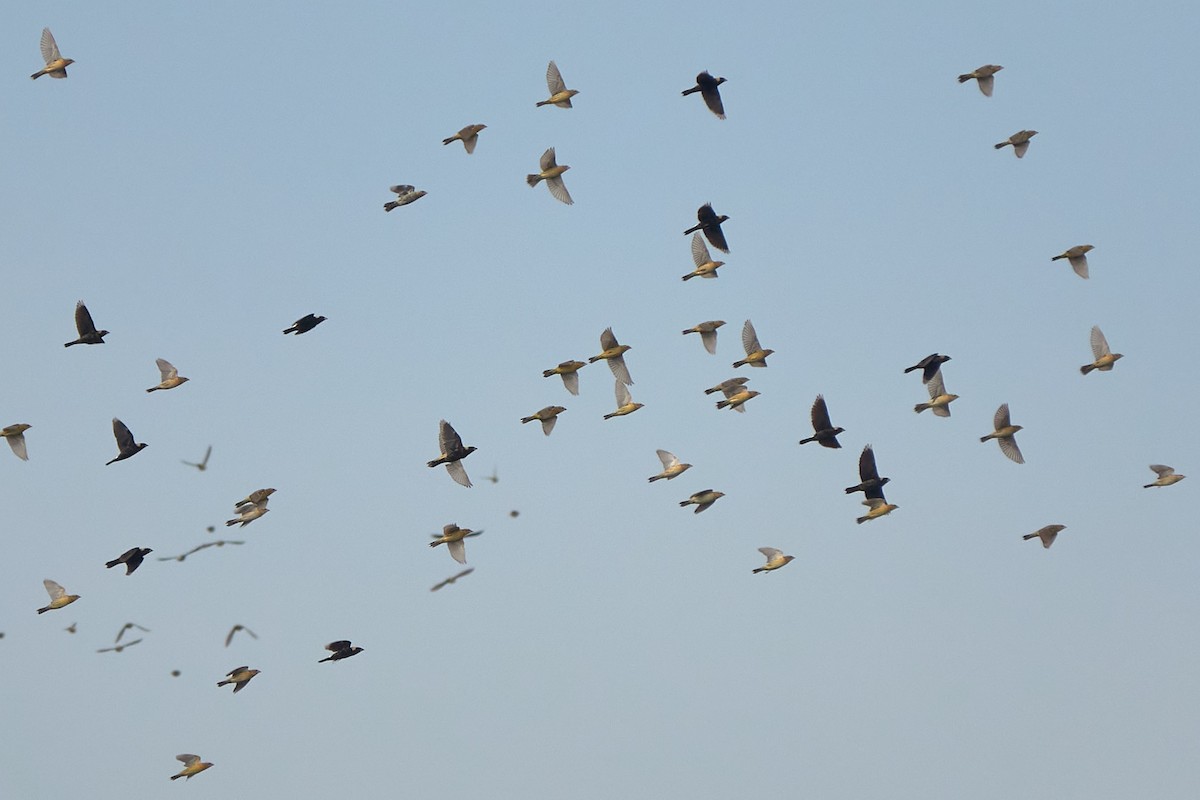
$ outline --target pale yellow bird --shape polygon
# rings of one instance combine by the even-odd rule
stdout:
[[[586,366],[586,362],[570,360],[558,364],[554,369],[543,370],[543,377],[547,378],[556,375],[560,375],[565,387],[572,395],[579,395],[579,381],[577,373],[580,368]]]
[[[720,498],[724,496],[724,493],[710,489],[706,489],[699,492],[692,494],[687,500],[679,502],[680,507],[686,507],[689,505],[696,505],[694,513],[698,514],[711,506]]]
[[[488,126],[484,124],[472,124],[466,126],[450,137],[443,140],[443,145],[447,145],[456,140],[462,141],[465,149],[468,154],[474,153],[478,140],[478,134]]]
[[[549,436],[555,426],[558,415],[567,410],[563,407],[555,405],[551,405],[541,409],[530,416],[524,417],[521,420],[522,424],[537,420],[541,422],[542,429],[545,435]]]
[[[985,442],[991,439],[996,439],[1003,454],[1011,460],[1019,464],[1025,463],[1022,455],[1015,441],[1015,434],[1023,428],[1011,423],[1009,407],[1007,402],[999,406],[994,416],[994,432],[980,438],[980,442]]]
[[[944,384],[940,369],[926,385],[931,399],[928,403],[921,403],[914,406],[914,411],[918,413],[930,408],[934,415],[941,417],[951,417],[950,404],[960,396],[947,393]]]
[[[1159,464],[1153,464],[1148,467],[1158,475],[1157,479],[1151,483],[1142,488],[1161,487],[1170,486],[1184,479],[1186,476],[1176,473],[1172,467]]]
[[[628,415],[643,407],[644,404],[633,402],[632,396],[627,386],[618,379],[614,382],[617,407],[615,411],[604,415],[603,419],[607,420],[614,417]]]
[[[161,381],[159,385],[145,390],[148,392],[171,389],[176,387],[189,380],[187,377],[180,377],[176,368],[169,362],[159,357],[156,362],[161,374]]]
[[[727,390],[733,387],[742,386],[749,382],[749,377],[736,377],[724,381],[714,386],[704,390],[705,395],[713,394],[719,392],[728,394]]]
[[[683,463],[673,454],[668,451],[661,449],[657,449],[656,453],[662,464],[663,470],[658,474],[649,478],[648,481],[652,483],[658,480],[665,479],[670,480],[676,477],[692,467],[691,464]]]
[[[548,99],[536,103],[537,108],[550,104],[563,108],[572,108],[571,98],[579,93],[577,90],[567,88],[560,72],[554,61],[550,60],[546,73],[546,79],[550,95]]]
[[[715,406],[719,409],[729,408],[745,414],[744,404],[761,393],[748,389],[743,386],[735,386],[724,390],[725,399],[717,402]]]
[[[21,423],[7,426],[0,430],[0,435],[5,438],[15,455],[22,460],[28,461],[26,444],[24,432],[32,427],[32,425]]]
[[[598,355],[589,358],[589,363],[593,363],[599,360],[607,360],[614,377],[620,382],[628,386],[634,383],[631,378],[623,357],[624,353],[632,348],[627,345],[619,344],[610,326],[601,334],[600,339],[602,350]]]
[[[192,754],[178,754],[175,759],[184,764],[184,768],[177,774],[170,776],[170,780],[174,780],[183,777],[189,780],[193,776],[213,766],[212,762],[201,762],[200,756]]]
[[[555,148],[551,147],[545,151],[540,160],[540,172],[536,174],[527,174],[526,181],[530,187],[535,187],[540,181],[545,181],[551,195],[564,204],[570,205],[574,202],[560,176],[571,167],[567,165],[557,165],[556,161]]]
[[[717,270],[726,263],[722,261],[716,261],[712,258],[707,246],[699,231],[693,233],[691,248],[695,268],[692,272],[682,276],[682,280],[686,281],[694,277],[710,279],[719,277]]]
[[[67,595],[64,587],[52,580],[44,579],[44,586],[50,598],[50,603],[46,606],[37,610],[38,615],[50,610],[59,609],[68,605],[79,599],[81,595]]]
[[[255,669],[251,669],[246,666],[240,666],[235,668],[227,673],[227,679],[223,680],[216,685],[219,687],[231,684],[235,685],[232,693],[237,694],[255,675],[260,674],[260,670]]]
[[[766,358],[776,351],[762,348],[751,320],[746,320],[742,334],[742,341],[746,354],[745,358],[733,363],[734,369],[748,364],[753,367],[767,367]]]
[[[235,512],[238,516],[225,522],[226,526],[241,525],[239,526],[244,527],[253,521],[260,518],[271,510],[267,507],[268,499],[264,497],[260,502],[240,505],[236,508]]]
[[[994,145],[995,149],[999,149],[1011,145],[1017,158],[1022,158],[1027,150],[1029,146],[1030,139],[1039,132],[1032,130],[1021,130],[1011,136],[1003,142]]]
[[[767,558],[766,565],[752,570],[753,574],[773,571],[782,567],[794,559],[792,555],[784,555],[780,550],[770,547],[761,547],[757,549]]]
[[[74,63],[74,60],[62,57],[57,44],[49,28],[43,28],[40,43],[40,50],[45,63],[45,67],[31,75],[31,79],[36,79],[42,75],[48,75],[53,78],[64,79],[68,77],[66,67]]]
[[[1003,69],[1001,65],[992,65],[988,64],[980,67],[971,72],[959,75],[958,82],[963,83],[972,79],[976,79],[981,93],[987,97],[991,97],[993,93],[994,79],[994,74]]]
[[[1032,533],[1023,535],[1023,540],[1029,540],[1035,538],[1039,538],[1044,548],[1048,549],[1054,542],[1059,532],[1067,527],[1060,524],[1053,524],[1044,527]]]
[[[862,501],[862,504],[868,507],[868,511],[866,515],[855,518],[858,524],[883,516],[898,508],[895,504],[887,503],[885,499],[881,498],[869,498]]]
[[[1089,274],[1088,263],[1086,254],[1095,248],[1089,244],[1085,244],[1072,247],[1060,254],[1052,257],[1051,261],[1066,259],[1077,275],[1084,279],[1089,279]]]
[[[711,320],[699,324],[691,328],[682,331],[683,335],[694,333],[699,333],[701,338],[702,343],[707,352],[715,355],[716,351],[717,337],[717,329],[727,323],[722,320]]]
[[[1090,364],[1081,366],[1080,371],[1085,375],[1094,370],[1111,371],[1116,361],[1124,356],[1119,353],[1113,353],[1104,335],[1098,326],[1092,326],[1090,337],[1091,348],[1095,360]]]
[[[435,547],[441,544],[446,544],[453,559],[459,563],[466,564],[465,545],[463,539],[480,535],[483,531],[473,531],[469,529],[460,528],[456,523],[444,525],[443,533],[433,535],[434,541],[430,542],[429,547]]]
[[[396,199],[384,203],[385,213],[402,206],[408,205],[425,196],[427,192],[423,190],[418,190],[412,185],[394,185],[388,188],[392,192],[397,195]],[[298,330],[297,335],[304,332]]]

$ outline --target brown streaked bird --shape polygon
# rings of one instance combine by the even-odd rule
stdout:
[[[474,568],[469,567],[452,576],[441,581],[430,588],[430,592],[436,592],[448,585],[454,584],[457,580],[470,574],[474,571]]]
[[[1007,403],[1002,403],[994,414],[994,432],[980,438],[981,443],[992,439],[996,439],[1003,454],[1008,458],[1016,463],[1021,464],[1025,463],[1022,455],[1015,441],[1015,434],[1023,428],[1011,423],[1009,407]]]
[[[482,534],[484,530],[474,531],[467,529],[461,528],[455,523],[451,523],[444,526],[442,534],[435,534],[431,537],[435,540],[429,543],[429,547],[435,547],[441,544],[446,544],[449,552],[453,559],[461,564],[466,564],[465,546],[464,539],[468,537],[474,537]]]
[[[131,647],[143,641],[142,637],[124,643],[96,650],[97,653],[102,653],[111,652],[120,653],[128,647]]]
[[[550,194],[556,199],[565,204],[572,205],[573,201],[561,177],[563,173],[571,168],[567,165],[558,165],[556,161],[555,148],[551,147],[542,154],[539,165],[541,171],[536,174],[528,174],[525,179],[530,187],[534,187],[540,182],[545,181]]]
[[[326,316],[320,316],[310,313],[294,322],[289,328],[283,330],[284,334],[294,333],[298,336],[311,330],[321,323],[326,320]]]
[[[699,208],[697,212],[698,224],[684,231],[685,235],[691,233],[702,231],[710,244],[722,252],[728,254],[729,250],[725,236],[721,227],[722,223],[731,218],[725,215],[718,216],[710,203],[706,203]]]
[[[656,453],[662,464],[663,470],[658,474],[649,478],[648,481],[652,483],[658,480],[665,479],[670,480],[676,477],[692,467],[691,464],[683,463],[673,454],[668,451],[661,449],[657,449]]]
[[[571,98],[579,93],[577,90],[567,88],[558,67],[552,59],[547,66],[546,79],[550,96],[545,100],[536,103],[536,107],[548,105],[554,105],[561,108],[572,108]]]
[[[228,633],[225,639],[225,647],[229,647],[232,640],[235,634],[241,631],[245,632],[253,638],[257,640],[257,635],[249,628],[241,624],[235,624]]]
[[[589,358],[589,364],[601,360],[606,360],[615,378],[620,382],[628,386],[634,383],[631,378],[623,357],[624,353],[632,348],[627,345],[619,344],[610,326],[604,330],[600,336],[600,341],[602,349],[598,355]]]
[[[971,72],[958,75],[958,81],[960,84],[972,79],[977,79],[979,89],[984,96],[991,97],[993,93],[994,79],[994,74],[1003,69],[1001,65],[992,65],[988,64],[980,67]]]
[[[856,518],[856,523],[861,524],[867,521],[872,520],[885,515],[898,508],[897,505],[888,503],[882,498],[867,498],[861,502],[869,509],[866,515]]]
[[[724,390],[725,399],[717,402],[715,407],[719,409],[729,408],[745,414],[744,404],[754,397],[759,396],[759,392],[751,390],[742,386],[734,386]]]
[[[573,395],[579,395],[579,383],[577,371],[588,364],[585,362],[570,360],[559,363],[554,369],[543,370],[543,377],[548,378],[554,375],[560,375],[566,389]]]
[[[185,765],[179,773],[169,777],[172,781],[182,777],[188,780],[195,775],[213,766],[213,762],[205,762],[201,761],[200,756],[192,754],[180,754],[174,757]]]
[[[1029,146],[1030,139],[1039,132],[1033,130],[1021,130],[1009,137],[1006,141],[998,143],[994,145],[995,149],[999,149],[1011,145],[1017,158],[1023,158],[1023,157]]]
[[[904,372],[906,374],[916,370],[922,370],[922,382],[927,384],[940,369],[942,364],[951,360],[951,356],[934,353],[924,358],[916,364],[905,369]]]
[[[698,514],[711,506],[720,498],[724,496],[724,493],[710,489],[705,489],[691,495],[687,500],[679,502],[680,507],[686,507],[689,505],[696,505],[694,513]]]
[[[472,124],[464,127],[455,134],[443,140],[443,145],[447,145],[456,140],[462,141],[467,154],[473,153],[476,147],[478,140],[478,134],[488,126],[484,124]]]
[[[1092,370],[1111,371],[1116,361],[1124,356],[1119,353],[1113,353],[1104,335],[1099,326],[1093,326],[1090,335],[1090,343],[1095,361],[1090,364],[1081,366],[1080,370],[1083,375],[1088,375]]]
[[[317,662],[322,663],[329,661],[336,661],[348,658],[362,652],[364,648],[356,646],[352,646],[350,640],[338,640],[325,645],[325,649],[331,652],[331,655]]]
[[[180,461],[186,465],[192,466],[198,469],[198,471],[202,472],[206,471],[208,463],[212,451],[212,447],[211,445],[207,447],[205,455],[201,462],[189,462],[185,460]]]
[[[31,79],[37,79],[44,74],[56,79],[64,79],[68,77],[66,67],[74,63],[74,60],[62,57],[56,42],[49,28],[43,28],[40,43],[40,50],[45,63],[45,67],[31,75]]]
[[[628,415],[643,407],[644,404],[634,402],[628,387],[618,379],[614,382],[616,402],[617,406],[616,410],[603,416],[604,421],[614,417]]]
[[[439,423],[439,440],[440,456],[426,463],[431,468],[444,464],[448,473],[456,483],[468,488],[472,485],[461,461],[478,449],[474,446],[464,447],[461,438],[450,424],[443,419]]]
[[[822,395],[818,394],[811,407],[810,414],[811,420],[814,430],[814,436],[799,441],[801,445],[814,441],[827,448],[836,449],[842,448],[835,436],[845,431],[840,427],[836,427],[832,425],[826,402]]]
[[[919,413],[927,409],[932,410],[933,414],[940,417],[951,417],[950,404],[960,396],[947,393],[945,389],[944,380],[939,370],[926,385],[931,401],[914,405],[914,411]]]
[[[106,568],[112,568],[120,564],[124,564],[126,568],[126,576],[131,575],[142,563],[146,555],[154,551],[150,548],[135,547],[128,550],[113,560],[106,562]]]
[[[174,388],[189,380],[189,378],[179,376],[176,368],[169,362],[162,358],[158,358],[155,363],[160,371],[161,381],[159,385],[146,390],[147,393],[162,390],[166,390]]]
[[[239,666],[228,672],[225,680],[220,681],[216,686],[220,687],[231,684],[235,685],[232,693],[236,694],[255,676],[262,671],[248,668],[248,666]]]
[[[126,622],[119,630],[114,642],[119,643],[125,632],[136,628],[141,631],[146,632],[151,632],[150,629],[133,622]]]
[[[0,436],[3,436],[7,441],[14,454],[20,459],[24,461],[28,460],[27,450],[24,432],[32,427],[32,425],[21,423],[7,426],[0,430]]]
[[[542,408],[530,416],[521,418],[522,425],[523,424],[536,420],[540,421],[544,435],[549,436],[555,426],[558,415],[568,409],[555,405]]]
[[[385,202],[384,206],[385,212],[388,212],[402,206],[408,205],[425,196],[427,192],[423,190],[416,190],[414,186],[410,185],[394,185],[389,187],[389,191],[397,195],[396,200]]]
[[[750,379],[747,377],[735,377],[724,381],[714,386],[704,390],[705,395],[713,394],[718,392],[727,393],[728,389],[738,386],[744,386]]]
[[[1052,524],[1044,527],[1032,533],[1023,535],[1023,540],[1029,540],[1035,538],[1039,538],[1044,548],[1047,549],[1053,544],[1059,532],[1063,530],[1066,526],[1059,524]]]
[[[718,86],[727,81],[724,77],[714,77],[708,71],[703,71],[696,76],[696,86],[682,91],[683,97],[699,91],[707,107],[717,118],[722,120],[726,118]]]
[[[129,428],[120,420],[114,417],[112,421],[113,432],[119,451],[118,456],[107,462],[105,466],[132,457],[148,446],[146,443],[137,443]]]
[[[691,244],[691,250],[695,267],[692,272],[682,276],[682,280],[686,281],[694,277],[698,277],[706,279],[711,279],[719,277],[717,270],[726,262],[713,260],[703,238],[699,232],[694,232]]]
[[[43,583],[46,590],[50,597],[50,603],[46,606],[37,610],[38,615],[46,612],[46,611],[59,609],[74,602],[81,597],[78,595],[68,595],[63,587],[54,581],[48,579],[44,579]]]
[[[717,333],[717,329],[726,324],[723,320],[711,320],[699,324],[691,328],[682,331],[683,335],[694,333],[699,333],[703,345],[706,351],[712,354],[716,355]]]
[[[64,348],[79,344],[86,344],[91,345],[104,343],[103,337],[110,333],[106,330],[97,330],[92,318],[84,303],[81,299],[77,304],[75,310],[75,323],[79,337],[75,340],[64,344]]]
[[[794,556],[783,554],[780,550],[770,547],[759,547],[758,551],[765,556],[767,560],[764,566],[752,570],[753,574],[764,572],[770,572],[778,569],[784,566],[792,560],[794,560]]]
[[[860,455],[858,468],[859,472],[860,483],[854,486],[845,488],[846,494],[862,491],[865,497],[883,499],[884,495],[882,487],[891,480],[887,477],[880,477],[877,467],[872,445],[867,444]]]
[[[1071,247],[1062,253],[1051,258],[1051,262],[1062,259],[1067,259],[1069,264],[1077,275],[1084,279],[1089,279],[1089,269],[1086,254],[1095,248],[1089,244],[1084,244]]]
[[[1148,467],[1158,475],[1157,479],[1150,484],[1146,484],[1143,488],[1164,487],[1172,485],[1184,479],[1186,476],[1176,473],[1172,467],[1160,464],[1153,464]]]
[[[742,341],[746,354],[745,358],[733,363],[733,367],[737,368],[747,364],[753,367],[767,367],[766,358],[776,351],[762,348],[751,320],[746,320],[742,332]]]

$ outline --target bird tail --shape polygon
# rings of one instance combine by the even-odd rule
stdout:
[[[529,186],[532,187],[536,186],[542,179],[541,175],[533,174],[527,174],[526,180]]]
[[[36,80],[38,78],[45,73],[44,71],[40,71],[31,75],[31,78]]]
[[[389,212],[400,206],[399,202],[386,202],[384,205],[385,212]]]
[[[292,326],[282,331],[285,335],[286,334],[294,332],[298,332],[298,328],[296,326]]]
[[[757,568],[752,570],[752,573],[755,574],[766,571],[768,570],[765,568]]]
[[[664,476],[658,475],[657,475],[649,478],[648,477],[648,482],[654,482],[660,479]]]
[[[552,370],[544,370],[543,373],[543,377],[546,378],[553,376],[551,375],[557,374]]]
[[[920,368],[919,364],[914,366],[907,368],[904,370],[904,374],[907,374],[911,372]]]
[[[740,360],[732,364],[733,368],[737,368],[746,364],[749,363],[747,360]]]
[[[550,104],[551,103],[550,99],[545,101],[540,101],[536,103],[536,107],[541,107],[545,105]]]
[[[81,343],[77,341],[73,341],[64,344],[64,347],[69,347],[76,344],[77,344]]]
[[[1036,533],[1032,533],[1022,536],[1023,540],[1029,540],[1037,537],[1039,535]]]
[[[1086,375],[1097,368],[1093,364],[1089,364],[1080,367],[1081,374]]]
[[[1059,260],[1065,258],[1067,257],[1064,255],[1058,255],[1051,258],[1051,261]]]
[[[431,461],[427,462],[427,467],[432,468],[437,466],[441,463],[440,459],[436,459]]]
[[[925,410],[931,408],[930,404],[926,403],[923,403],[914,405],[914,410],[916,413],[920,413]]]
[[[689,501],[680,501],[679,504],[680,507],[685,507],[691,503],[690,499]]]
[[[991,434],[986,436],[980,437],[980,441],[982,442],[986,442],[990,439],[994,437]]]
[[[534,420],[538,418],[535,416],[528,416],[530,417],[525,417],[521,419],[521,423],[524,424]]]
[[[228,684],[234,682],[230,680],[223,680],[217,684],[218,688]]]
[[[108,562],[106,562],[106,568],[111,568],[121,563],[119,558]]]
[[[37,610],[37,614],[41,614],[51,609],[49,607],[45,607]]]
[[[994,145],[995,150],[996,149],[1001,149],[1006,146],[1010,145],[1012,143],[1011,142],[1007,142],[1002,142]]]
[[[963,74],[958,76],[958,82],[963,83],[972,78],[973,76],[969,74]]]
[[[146,390],[147,394],[148,393],[159,390],[162,387],[154,387]]]
[[[234,520],[229,520],[225,522],[226,526],[232,526],[242,521],[239,519],[232,519]]]
[[[812,442],[817,441],[817,437],[816,436],[810,437],[799,441],[800,446],[801,445]]]
[[[443,140],[443,145],[448,145],[458,137],[450,137]]]
[[[170,780],[174,781],[175,780],[182,776],[179,774],[177,774],[170,777]]]
[[[862,516],[856,518],[856,522],[857,524],[861,524],[868,520],[870,516]]]
[[[686,96],[696,92],[701,91],[701,89],[698,85],[689,89],[681,91],[682,96]]]
[[[722,401],[717,401],[716,406],[719,409],[723,409],[729,405],[729,400],[720,400]]]
[[[695,273],[690,273],[681,277],[684,282],[688,280],[695,276]]]

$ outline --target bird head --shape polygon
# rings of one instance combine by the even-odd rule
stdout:
[[[832,435],[837,435],[845,432],[845,429],[844,429],[840,427],[835,427],[832,432]]]

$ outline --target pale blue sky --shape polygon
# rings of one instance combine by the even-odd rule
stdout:
[[[7,289],[0,425],[28,422],[28,464],[0,451],[8,556],[0,564],[1,796],[16,798],[315,798],[340,794],[458,798],[1186,798],[1199,783],[1195,562],[1194,481],[1147,491],[1152,462],[1200,475],[1191,410],[1200,385],[1184,353],[1197,334],[1195,94],[1190,77],[1200,12],[1190,4],[829,5],[608,3],[582,8],[515,2],[469,13],[463,4],[64,3],[1,12],[0,263]],[[613,377],[600,363],[582,370],[579,398],[540,370],[595,354],[607,325],[625,344],[640,412],[613,421]],[[701,390],[733,375],[745,318],[775,352],[744,415],[716,411]],[[731,217],[719,280],[680,282],[692,266],[686,229],[704,201]],[[206,540],[240,496],[275,486],[270,515],[231,535],[248,543],[159,563]],[[933,351],[951,354],[944,380],[960,397],[949,420],[911,412],[928,395],[907,366]],[[858,527],[856,457],[872,442],[896,513]],[[465,461],[472,490],[427,467],[442,417],[480,450]],[[427,588],[461,568],[427,538],[449,521],[487,532],[466,544],[472,575],[434,595]],[[568,208],[522,179],[554,145],[576,204]],[[800,448],[815,394],[825,394],[844,449]],[[1000,402],[1010,403],[1025,466],[980,443]],[[726,122],[679,94],[702,68],[725,77]],[[66,81],[32,80],[43,25],[75,62]],[[110,333],[105,346],[64,348],[79,298]],[[573,109],[537,108],[550,58],[579,93]],[[1113,372],[1080,376],[1096,323],[1124,358]],[[216,763],[186,789],[166,784],[183,751]],[[1089,282],[1049,257],[1079,243],[1094,243]],[[680,478],[648,485],[659,447],[696,466]],[[992,99],[954,77],[987,62],[1003,64]],[[113,415],[150,448],[114,466]],[[153,629],[136,648],[97,656],[127,620]],[[134,544],[156,551],[132,578],[102,565]],[[54,578],[82,600],[43,616],[42,578]],[[439,141],[471,122],[488,124],[473,156]],[[191,382],[153,395],[157,356],[170,359]],[[345,637],[366,649],[350,661],[318,665],[324,643]],[[552,403],[567,407],[551,437],[518,419]],[[214,684],[241,663],[263,670],[236,698]],[[723,318],[716,357],[680,329]],[[1039,130],[1024,160],[991,146],[1024,127]],[[752,576],[764,545],[797,556],[779,573]],[[429,196],[385,215],[392,183],[413,183]],[[677,503],[709,486],[727,495],[700,516]],[[1050,522],[1068,526],[1050,551],[1020,537]],[[309,311],[329,320],[301,338],[279,332]],[[222,646],[234,622],[260,634]],[[210,470],[185,468],[212,444]]]

